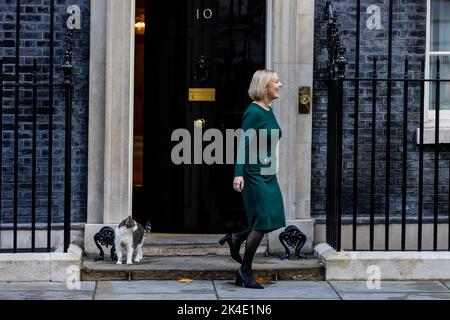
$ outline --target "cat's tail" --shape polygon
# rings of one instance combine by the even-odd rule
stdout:
[[[144,228],[144,232],[147,234],[149,234],[151,231],[151,225],[150,221],[147,221]]]

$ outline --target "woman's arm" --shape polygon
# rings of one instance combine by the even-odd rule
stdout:
[[[257,135],[257,131],[261,126],[261,119],[259,114],[254,110],[247,110],[244,114],[242,122],[242,128],[244,133],[239,143],[237,157],[235,165],[235,169],[233,187],[237,192],[241,192],[244,186],[243,171],[243,167],[247,160],[251,159],[250,152],[249,153],[250,147]]]

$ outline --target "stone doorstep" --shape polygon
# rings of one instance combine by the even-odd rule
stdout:
[[[221,245],[217,242],[225,235],[221,234],[179,234],[157,233],[151,233],[146,237],[143,249],[144,256],[195,256],[212,255],[225,256],[229,255],[229,248],[227,244]],[[89,225],[85,233],[85,240],[84,247],[87,255],[98,255],[99,251],[95,245],[93,238],[94,234],[105,225]],[[257,255],[266,255],[268,248],[268,237],[266,236],[261,243],[257,250]],[[103,247],[104,252],[106,257],[109,257],[110,248]],[[111,227],[116,227],[113,225],[107,225]]]
[[[217,244],[181,244],[177,245],[144,245],[143,250],[144,256],[202,256],[209,255],[224,256],[228,256],[230,252],[228,245],[221,246]],[[265,256],[267,253],[267,246],[263,245],[260,245],[257,250],[256,255],[259,256]]]
[[[80,279],[80,271],[82,252],[81,248],[71,244],[67,253],[60,252],[46,253],[11,253],[0,254],[0,282],[26,282],[41,281],[66,282],[69,276]]]
[[[155,256],[153,257],[145,257],[141,263],[136,263],[132,265],[117,265],[113,262],[109,260],[98,262],[93,261],[93,257],[85,257],[83,263],[81,274],[82,281],[109,280],[178,280],[183,278],[197,280],[229,280],[234,279],[239,265],[229,257],[211,256]],[[325,279],[325,271],[318,259],[297,260],[292,259],[282,261],[276,257],[266,257],[256,256],[253,267],[256,275],[267,279],[280,280],[289,280],[322,281]]]
[[[406,252],[398,251],[380,252],[358,251],[349,251],[337,252],[326,243],[321,243],[315,247],[315,256],[322,262],[326,269],[326,281],[339,280],[347,280],[351,281],[355,280],[366,281],[371,277],[371,279],[379,272],[380,280],[450,280],[450,252],[439,251],[439,252],[426,251],[420,252],[414,251]]]
[[[229,248],[226,243],[222,246],[217,242],[224,235],[210,234],[160,234],[154,233],[146,237],[143,249],[144,256],[203,256],[208,255],[225,256],[229,256]],[[256,255],[263,256],[267,254],[268,248],[268,240],[266,236],[257,250]],[[243,251],[243,245],[241,249]]]

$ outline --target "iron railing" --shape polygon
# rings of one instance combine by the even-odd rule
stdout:
[[[64,178],[64,216],[63,226],[64,252],[67,252],[70,242],[71,220],[71,167],[72,113],[74,86],[73,81],[72,46],[73,30],[67,30],[64,62],[61,67],[65,80],[55,84],[54,66],[55,38],[54,32],[55,10],[55,0],[50,0],[49,5],[49,64],[40,69],[48,68],[48,72],[39,72],[37,59],[34,58],[31,75],[20,71],[25,67],[21,62],[21,14],[23,7],[20,0],[16,0],[16,17],[14,70],[13,74],[3,72],[7,62],[11,65],[11,58],[0,57],[0,144],[1,148],[0,153],[0,252],[50,252],[52,248],[52,231],[56,224],[52,222],[55,199],[53,194],[55,181],[53,173],[55,168],[54,153],[54,133],[55,125],[54,121],[55,113],[65,113]],[[3,172],[11,165],[5,161],[5,154],[11,150],[10,142],[2,138],[9,132],[13,131],[12,181],[5,181]],[[20,210],[19,202],[29,201],[31,217],[29,223],[19,222]],[[19,230],[23,228],[30,233],[31,240],[28,246],[18,245]],[[47,178],[47,191],[46,202],[37,196],[38,188],[42,192],[42,179],[38,181],[40,173]],[[36,240],[36,232],[42,229],[47,230],[46,245],[38,244]],[[56,94],[64,95],[64,110],[56,110],[55,99]],[[37,224],[37,211],[44,209],[47,213],[46,222]],[[12,245],[1,246],[5,239],[7,230],[12,230]],[[6,210],[7,199],[3,196],[9,191],[12,196],[12,211]],[[31,151],[20,136],[24,134],[31,137]],[[20,151],[24,154],[31,153],[31,163],[22,161]],[[38,141],[39,137],[48,136],[46,151],[42,152],[43,141]],[[48,122],[44,125],[38,121],[38,116],[48,115]],[[37,165],[37,161],[47,161],[46,171]],[[14,101],[13,113],[8,106],[9,101]],[[23,171],[31,167],[30,179]],[[4,118],[11,117],[12,112],[13,118],[12,122],[6,123]],[[12,223],[1,223],[10,219]],[[42,153],[38,155],[38,145]],[[31,120],[28,115],[31,108]],[[12,183],[12,190],[7,189]],[[45,78],[49,81],[39,81]]]
[[[378,60],[375,56],[372,61],[371,77],[359,78],[359,19],[357,19],[355,77],[346,79],[345,72],[347,61],[336,23],[336,14],[331,3],[327,4],[329,56],[328,103],[327,179],[326,236],[327,242],[337,250],[418,250],[450,250],[450,187],[450,150],[448,142],[440,141],[441,115],[440,105],[442,84],[450,83],[450,79],[441,78],[440,59],[436,59],[436,74],[434,79],[425,79],[425,60],[421,61],[419,78],[411,77],[410,61],[407,56],[404,60],[403,77],[392,78],[392,23],[393,1],[390,1],[389,41],[386,78],[379,77]],[[431,141],[425,141],[425,109],[434,107],[433,137]],[[439,225],[447,227],[448,239],[446,246],[438,245]],[[342,246],[343,225],[351,226],[351,245]],[[430,246],[424,247],[424,223],[432,225]],[[400,224],[398,245],[392,243],[391,226],[395,223]],[[377,225],[382,227],[383,246],[376,245],[376,230]],[[357,228],[362,224],[368,224],[368,234],[361,234],[366,230]],[[433,107],[427,96],[427,91],[435,97]],[[413,226],[412,231],[418,233],[407,238],[408,228]],[[360,0],[357,0],[357,17],[360,17]],[[441,177],[441,172],[449,172],[448,179]],[[360,244],[366,236],[368,240],[368,246]],[[446,168],[441,170],[442,163],[446,161]],[[411,134],[417,131],[417,141]],[[371,157],[362,159],[360,155],[367,155]],[[441,199],[447,191],[447,200]],[[366,94],[361,98],[361,91]]]

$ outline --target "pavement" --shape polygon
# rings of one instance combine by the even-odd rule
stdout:
[[[83,281],[79,283],[71,283],[72,291],[65,283],[39,282],[24,283],[12,282],[0,282],[0,300],[125,300],[208,300],[309,300],[450,300],[450,281],[381,281],[379,288],[370,289],[365,281],[266,281],[264,290],[259,290],[236,287],[232,281],[216,280],[199,280],[181,279],[177,281],[172,280],[120,281]]]

